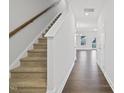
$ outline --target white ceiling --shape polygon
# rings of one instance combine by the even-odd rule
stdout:
[[[81,23],[78,25],[85,25],[83,26],[88,25],[89,25],[89,26],[97,23],[98,18],[104,6],[106,0],[69,0],[69,2],[70,4],[76,19],[77,23]],[[94,10],[95,11],[87,14],[89,15],[85,15],[88,13],[84,12],[85,7],[86,8],[93,8]]]

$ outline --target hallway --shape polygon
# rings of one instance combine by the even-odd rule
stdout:
[[[77,54],[77,60],[73,69],[70,76],[62,93],[113,93],[105,78],[103,74],[99,68],[96,63],[96,51],[78,51]]]

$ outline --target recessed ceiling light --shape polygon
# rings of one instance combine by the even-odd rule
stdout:
[[[85,11],[85,15],[88,16],[90,14],[86,12]]]
[[[94,28],[94,31],[98,31],[98,29],[96,28]]]

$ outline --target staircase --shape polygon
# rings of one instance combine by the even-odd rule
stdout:
[[[46,93],[47,83],[47,38],[43,37],[38,39],[38,43],[37,43],[33,45],[33,49],[27,51],[27,56],[21,59],[20,58],[21,65],[18,67],[12,70],[11,71],[10,88],[10,93]]]
[[[20,58],[21,65],[18,67],[12,70],[11,70],[10,87],[10,93],[46,93],[47,85],[47,38],[44,37],[44,36],[54,24],[62,14],[63,13],[59,13],[55,18],[50,24],[43,34],[42,33],[43,37],[44,38],[40,38],[38,39],[38,43],[33,44],[33,48],[32,50],[28,50],[27,52],[27,56],[21,59]]]

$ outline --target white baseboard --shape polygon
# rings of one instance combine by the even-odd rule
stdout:
[[[51,90],[47,90],[47,93],[62,93],[63,90],[68,79],[70,74],[71,74],[71,72],[74,66],[75,62],[71,65],[71,66],[68,72],[61,85],[59,86],[58,86],[52,90],[50,91]]]
[[[15,60],[15,61],[10,65],[9,70],[11,70],[19,66],[20,66],[20,60],[21,58],[26,56],[27,55],[27,51],[32,48],[32,46],[36,41],[37,43],[37,40],[40,36],[41,38],[42,32],[35,37],[35,38],[26,48]],[[11,76],[11,75],[10,74],[10,76]]]
[[[20,66],[20,64],[19,60],[16,59],[11,65],[10,64],[9,70],[11,70],[15,68]]]
[[[97,50],[97,48],[76,48],[76,50],[85,50],[83,51],[87,50],[85,51],[90,50]]]
[[[113,91],[113,93],[114,93],[114,85],[106,72],[101,66],[98,62],[97,63],[104,75],[106,79]]]
[[[106,79],[108,82],[114,93],[114,85],[111,80],[108,76],[108,75],[104,70],[104,73],[103,73],[106,78]]]

